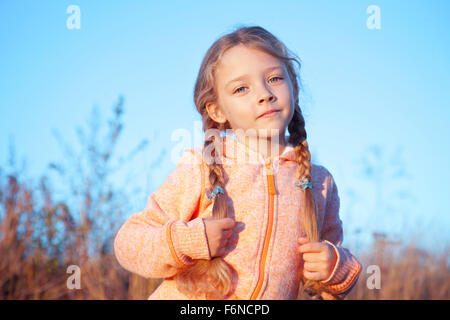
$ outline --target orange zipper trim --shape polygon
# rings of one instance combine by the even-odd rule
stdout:
[[[273,171],[270,160],[266,164],[268,173],[267,174],[268,189],[269,199],[269,211],[268,224],[266,230],[264,242],[263,247],[262,255],[259,267],[259,272],[258,281],[256,286],[249,300],[256,300],[261,290],[264,278],[264,272],[271,235],[271,231],[273,224],[274,199],[275,193],[276,195],[274,180]]]

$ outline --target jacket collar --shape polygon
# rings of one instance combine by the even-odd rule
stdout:
[[[226,135],[221,138],[223,150],[222,154],[224,158],[235,160],[244,161],[255,161],[261,163],[267,163],[269,160],[269,158],[263,156],[258,152],[239,141],[235,137]],[[288,161],[297,161],[297,157],[293,145],[290,143],[288,141],[282,154],[271,158],[272,162],[276,160],[281,159]],[[285,139],[288,140],[288,137]]]

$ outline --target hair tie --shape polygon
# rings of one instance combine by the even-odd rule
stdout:
[[[207,196],[209,200],[211,200],[219,193],[220,193],[224,194],[224,191],[222,187],[217,187],[213,189],[213,191],[208,194],[208,193],[207,191]]]
[[[308,188],[312,189],[312,184],[307,178],[304,178],[300,179],[299,183],[294,184],[298,187],[304,188],[302,189],[304,190]]]

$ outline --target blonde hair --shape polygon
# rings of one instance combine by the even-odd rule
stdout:
[[[195,85],[194,94],[194,101],[198,111],[202,117],[204,133],[209,129],[217,129],[221,131],[228,129],[232,129],[228,122],[224,123],[217,123],[209,116],[206,107],[207,102],[217,102],[217,94],[215,90],[215,72],[220,59],[227,50],[239,44],[263,51],[279,59],[285,65],[293,86],[294,106],[294,114],[288,126],[288,130],[290,134],[289,141],[294,147],[297,157],[297,179],[308,178],[311,182],[311,156],[306,139],[305,122],[299,104],[299,90],[301,84],[293,63],[296,62],[300,68],[301,64],[298,58],[287,49],[284,44],[268,31],[258,25],[248,27],[241,27],[234,31],[221,37],[213,43],[206,53],[201,64]],[[195,260],[193,264],[182,268],[176,277],[178,289],[188,295],[205,293],[207,298],[219,299],[227,296],[232,288],[232,269],[221,257],[216,257],[211,260]],[[300,211],[301,219],[306,237],[313,242],[320,241],[317,219],[317,209],[311,188],[302,191],[302,205]],[[223,169],[220,161],[214,161],[208,164],[209,173],[207,177],[212,188],[221,187],[225,190]],[[216,219],[227,218],[227,198],[226,194],[219,193],[215,197],[211,216]],[[322,287],[320,282],[302,279],[303,285],[303,290],[317,297]],[[204,145],[205,149],[212,143],[214,147],[214,136],[209,137],[205,136]],[[213,149],[212,157],[218,156]]]

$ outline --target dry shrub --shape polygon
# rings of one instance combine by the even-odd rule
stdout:
[[[64,148],[66,163],[52,163],[48,166],[61,177],[62,185],[67,186],[68,192],[62,200],[56,200],[56,195],[61,194],[61,190],[54,190],[48,176],[43,174],[37,185],[25,179],[24,169],[19,170],[16,163],[14,147],[10,147],[9,170],[0,167],[0,299],[146,299],[159,283],[159,279],[144,279],[121,268],[114,255],[113,248],[114,237],[123,220],[122,214],[129,212],[129,195],[111,182],[110,177],[146,146],[147,142],[143,141],[127,156],[114,162],[114,150],[122,130],[123,99],[121,97],[113,109],[113,118],[108,121],[107,134],[99,138],[101,126],[98,116],[94,110],[88,134],[78,127],[81,150],[77,153],[68,145],[60,141]],[[67,274],[67,269],[71,264],[80,267],[80,281],[81,289],[68,289],[67,281],[72,274]]]

